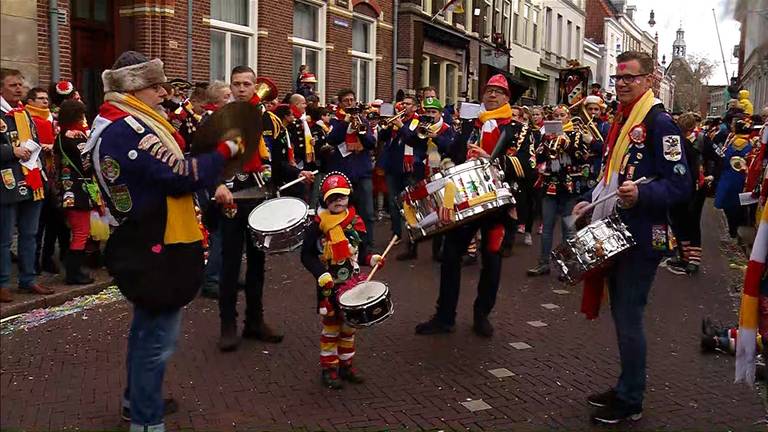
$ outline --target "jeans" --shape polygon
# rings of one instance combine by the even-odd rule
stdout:
[[[369,248],[373,246],[374,234],[374,226],[375,218],[374,209],[373,186],[371,177],[358,179],[353,186],[353,192],[351,198],[357,212],[362,218],[365,224],[367,233],[367,244]]]
[[[16,203],[0,205],[0,287],[9,284],[11,272],[11,260],[10,253],[13,231],[18,220],[18,246],[19,284],[20,288],[25,288],[35,283],[35,266],[36,236],[38,228],[39,218],[43,202],[29,200]]]
[[[621,372],[615,390],[619,399],[631,407],[642,407],[646,381],[646,342],[643,325],[643,314],[660,259],[641,256],[637,253],[631,252],[619,258],[611,272],[609,279],[609,295],[612,316],[616,330],[621,366]]]
[[[477,288],[477,296],[474,303],[474,312],[476,316],[487,316],[494,307],[500,281],[501,265],[502,259],[500,249],[493,252],[488,247],[494,236],[491,231],[499,222],[491,221],[487,219],[461,226],[445,233],[441,266],[440,290],[437,305],[437,318],[442,322],[449,325],[454,325],[460,289],[461,277],[461,259],[479,228],[482,234],[480,249],[482,257],[480,275]]]
[[[62,261],[66,250],[71,249],[69,244],[70,240],[70,229],[63,209],[58,208],[58,199],[55,193],[47,190],[41,211],[36,239],[37,246],[36,251],[36,264],[41,260],[44,262],[53,258],[56,242],[59,241],[59,256]]]
[[[542,248],[540,258],[540,263],[549,264],[554,236],[554,228],[559,215],[560,219],[563,240],[572,237],[575,233],[574,229],[567,227],[563,218],[571,214],[576,202],[576,197],[568,195],[558,195],[556,196],[544,196],[542,202],[543,233],[542,234]]]
[[[391,228],[392,234],[402,238],[402,219],[397,202],[400,194],[405,188],[405,182],[402,174],[386,174],[385,178],[386,180],[389,203],[389,212],[391,223]]]
[[[219,291],[219,310],[221,323],[235,323],[237,316],[238,282],[242,260],[243,245],[245,242],[247,261],[245,290],[246,304],[246,323],[257,323],[262,319],[263,305],[262,301],[265,276],[265,254],[256,248],[251,239],[247,226],[247,220],[251,207],[240,206],[234,218],[222,217],[220,221],[222,257]]]
[[[130,408],[131,424],[130,431],[164,431],[164,405],[162,387],[166,363],[175,350],[180,328],[181,310],[160,313],[150,312],[135,305],[133,319],[129,335],[126,366],[128,378],[123,401],[124,406]]]

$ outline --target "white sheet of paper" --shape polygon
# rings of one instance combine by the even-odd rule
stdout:
[[[561,121],[544,121],[544,129],[545,133],[559,135],[563,133],[563,126]]]
[[[349,150],[348,151],[346,142],[344,142],[338,145],[338,149],[342,156],[342,157],[346,157],[352,153]]]
[[[473,119],[477,118],[479,113],[481,109],[481,105],[472,103],[462,103],[460,107],[460,118],[465,119]]]
[[[739,193],[739,197],[740,203],[743,206],[754,204],[758,202],[757,198],[753,197],[751,192],[742,192],[744,193]]]
[[[43,147],[38,144],[30,139],[21,144],[22,147],[29,149],[32,153],[30,158],[26,161],[20,161],[21,165],[31,170],[37,168],[38,164],[37,165],[39,154]]]
[[[382,103],[380,107],[379,108],[379,112],[382,117],[390,117],[394,115],[394,106],[390,103]]]

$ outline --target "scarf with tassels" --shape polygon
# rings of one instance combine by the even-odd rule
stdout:
[[[499,127],[512,121],[513,113],[510,104],[505,104],[494,110],[480,112],[476,121],[476,126],[480,129],[481,133],[479,141],[479,146],[488,153],[492,154],[500,136],[500,131]]]
[[[170,123],[159,113],[135,97],[129,94],[114,92],[110,92],[105,95],[105,102],[126,113],[146,124],[158,137],[162,145],[179,160],[185,159],[183,154],[184,140]],[[164,238],[164,244],[183,244],[192,243],[203,240],[203,235],[198,225],[192,193],[179,196],[166,196],[167,211]]]
[[[758,335],[768,335],[768,297],[760,292],[760,284],[766,284],[766,263],[768,259],[768,211],[763,209],[761,218],[751,252],[745,275],[739,315],[739,326],[737,334],[735,372],[735,382],[744,382],[752,386],[755,380],[756,362],[756,345],[755,341]],[[764,179],[768,182],[768,171]]]
[[[26,186],[32,191],[33,201],[38,201],[45,198],[44,189],[43,174],[40,165],[39,158],[36,165],[32,170],[26,166],[20,161],[22,173],[25,177]],[[31,117],[28,113],[22,109],[14,109],[7,114],[13,116],[18,134],[18,138],[21,145],[34,138]]]
[[[605,144],[608,150],[601,176],[592,194],[592,202],[618,189],[618,177],[622,161],[629,148],[630,141],[629,132],[635,126],[641,124],[655,103],[654,96],[652,90],[648,90],[636,102],[625,107],[620,107]],[[582,296],[581,311],[589,320],[597,318],[607,282],[605,272],[601,271],[589,275],[585,278]],[[596,206],[593,212],[592,221],[601,220],[609,216],[613,211],[615,201],[610,199]]]
[[[319,226],[326,240],[324,245],[323,256],[324,260],[331,263],[341,263],[353,256],[353,252],[351,246],[344,232],[344,228],[351,224],[356,231],[365,233],[366,229],[364,223],[361,218],[357,216],[354,207],[350,207],[345,211],[340,213],[334,214],[326,209],[320,209],[317,215],[320,221]]]

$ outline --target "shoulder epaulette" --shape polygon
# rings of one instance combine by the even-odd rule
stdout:
[[[136,132],[140,134],[146,131],[145,130],[145,129],[136,119],[129,115],[124,118],[125,122]]]

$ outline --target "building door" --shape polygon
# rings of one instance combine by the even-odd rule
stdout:
[[[75,87],[78,89],[88,108],[88,116],[89,120],[95,116],[103,100],[103,87],[101,75],[104,70],[110,68],[115,59],[115,13],[114,0],[72,0],[71,4],[72,52],[72,64]]]

